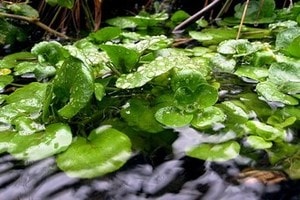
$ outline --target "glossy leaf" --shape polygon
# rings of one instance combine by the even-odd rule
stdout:
[[[189,124],[193,118],[193,115],[191,114],[183,113],[185,112],[181,111],[175,107],[168,106],[170,107],[164,107],[160,109],[155,113],[155,117],[157,121],[167,126],[168,127],[181,127],[185,126]]]
[[[0,75],[0,91],[4,89],[8,84],[12,83],[14,79],[13,80],[13,76],[9,75]]]
[[[214,161],[220,162],[225,161],[236,158],[239,154],[240,149],[240,145],[237,142],[233,141],[223,142],[225,143],[215,144],[201,144],[188,150],[187,150],[186,154],[191,157],[196,158],[203,160]]]
[[[258,67],[248,66],[240,66],[235,72],[235,74],[241,77],[245,77],[250,78],[257,81],[263,81],[269,76],[269,72],[267,68]]]
[[[172,57],[161,57],[159,56],[153,61],[148,64],[145,64],[139,67],[136,72],[128,74],[122,74],[118,79],[116,83],[116,87],[124,89],[128,89],[132,88],[141,87],[154,78],[166,72],[175,67],[181,67],[188,63],[192,63],[191,62],[190,58],[184,56],[178,57],[170,56]]]
[[[0,69],[7,68],[9,69],[12,68],[16,67],[21,61],[29,59],[29,60],[34,59],[37,57],[35,56],[29,52],[18,52],[6,56],[1,60],[0,61]]]
[[[65,7],[70,9],[72,8],[74,4],[74,0],[46,0],[47,3],[52,6],[59,5],[57,6]]]
[[[196,89],[201,83],[205,83],[206,81],[204,76],[198,71],[191,69],[183,68],[185,69],[180,69],[176,70],[176,71],[172,77],[171,82],[172,89],[175,91],[179,88],[182,87],[189,87],[192,91],[196,90]]]
[[[108,55],[115,67],[123,73],[126,73],[131,72],[137,63],[139,59],[139,54],[137,51],[130,49],[124,47],[119,45],[100,45],[100,48],[108,54]]]
[[[52,41],[48,42],[44,41],[44,42],[37,43],[31,50],[31,53],[37,56],[40,63],[48,63],[54,66],[60,61],[63,60],[69,56],[69,53],[65,50],[61,44],[55,41]]]
[[[284,140],[286,137],[286,133],[283,129],[274,127],[258,121],[255,121],[251,120],[253,121],[248,121],[246,124],[247,126],[250,130],[250,134],[259,136],[263,138],[264,140],[269,141],[273,141],[278,139],[280,140]]]
[[[89,37],[91,39],[97,43],[102,43],[113,39],[117,37],[121,34],[121,29],[117,27],[105,27],[95,32],[90,34]]]
[[[57,163],[58,167],[70,176],[74,177],[87,178],[91,178],[104,175],[108,173],[112,172],[118,169],[125,164],[126,161],[130,158],[131,152],[131,143],[129,139],[126,135],[121,132],[114,129],[109,126],[102,126],[92,131],[87,139],[80,137],[75,138],[73,142],[68,149],[57,157]]]
[[[21,135],[22,134],[16,133],[10,141],[12,145],[8,150],[8,152],[18,159],[30,161],[34,161],[49,157],[56,154],[66,150],[72,141],[72,135],[70,127],[64,124],[58,123],[47,126],[44,132],[37,132],[37,133]]]
[[[271,148],[273,144],[272,143],[272,142],[267,141],[262,138],[263,137],[257,136],[251,135],[253,136],[248,136],[246,140],[247,144],[251,147],[255,149],[264,149]]]
[[[105,87],[100,83],[95,83],[95,96],[98,101],[101,101],[102,99],[105,95]]]
[[[208,28],[204,29],[200,32],[194,31],[190,31],[189,34],[192,38],[198,41],[204,43],[202,44],[206,46],[209,45],[214,45],[218,44],[224,40],[233,39],[236,37],[237,31],[236,29],[228,28]]]
[[[137,99],[132,99],[128,102],[127,102],[121,111],[121,115],[123,119],[127,122],[128,125],[138,129],[139,130],[141,130],[146,131],[151,133],[155,133],[159,132],[163,130],[162,126],[155,120],[154,115],[156,109],[152,107],[150,107],[149,103],[146,101],[141,100]]]
[[[281,49],[285,48],[290,45],[293,40],[299,36],[300,36],[300,28],[298,27],[292,27],[294,28],[290,28],[281,32],[276,35],[276,48]]]
[[[226,117],[225,113],[219,108],[211,106],[212,107],[208,107],[202,110],[194,116],[194,117],[191,123],[194,127],[201,130],[203,129],[212,128],[216,123],[220,123],[224,121],[225,121]]]
[[[39,15],[38,11],[29,5],[24,3],[13,3],[9,5],[6,7],[14,13],[14,14],[21,15],[32,18],[36,19],[40,16]]]
[[[255,52],[256,50],[248,40],[242,39],[238,39],[240,40],[227,40],[223,42],[220,43],[217,50],[218,52],[218,53],[226,55],[233,55],[244,56]]]
[[[297,99],[293,97],[283,93],[279,91],[277,86],[273,83],[269,81],[265,81],[267,82],[264,82],[257,84],[256,88],[257,92],[261,95],[268,101],[280,102],[289,105],[296,105],[299,103]]]
[[[215,56],[210,59],[211,63],[217,71],[226,72],[230,73],[234,72],[236,65],[236,60],[230,57],[227,57],[221,54],[217,53]]]
[[[226,113],[227,117],[227,120],[233,123],[244,123],[248,120],[249,116],[248,115],[243,108],[242,108],[234,103],[235,102],[229,101],[225,101],[220,104],[216,105],[220,108],[221,108],[224,113]]]
[[[90,67],[86,65],[76,58],[70,57],[64,61],[64,64],[58,69],[57,74],[53,82],[53,91],[57,98],[53,101],[57,101],[63,104],[63,107],[58,110],[59,115],[65,118],[69,119],[76,115],[83,107],[87,105],[94,92],[94,79],[92,71]]]

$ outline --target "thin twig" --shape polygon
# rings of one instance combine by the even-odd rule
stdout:
[[[45,24],[41,22],[36,18],[32,18],[24,16],[12,14],[0,12],[0,16],[6,17],[19,20],[26,21],[28,22],[36,25],[48,32],[65,39],[70,39],[70,37],[51,28]]]
[[[187,26],[196,21],[199,19],[200,19],[201,15],[206,12],[212,8],[218,3],[222,0],[215,0],[205,7],[187,19],[178,25],[173,29],[172,33],[177,33],[181,31]]]
[[[246,14],[249,3],[249,0],[247,0],[244,8],[242,17],[240,23],[238,31],[236,38],[237,39],[241,38],[240,37],[241,32],[244,21]]]

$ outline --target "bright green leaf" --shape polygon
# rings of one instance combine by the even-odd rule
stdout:
[[[251,146],[252,148],[257,149],[264,149],[271,148],[273,144],[272,143],[272,142],[267,141],[263,139],[263,138],[259,136],[255,136],[251,135],[252,136],[248,136],[246,140],[247,144]]]
[[[239,154],[240,149],[240,145],[237,142],[233,141],[228,141],[228,142],[217,144],[201,144],[188,150],[187,150],[186,154],[191,157],[196,158],[203,160],[214,161],[220,162],[225,161],[236,158]]]
[[[65,7],[70,9],[72,8],[74,4],[74,0],[46,0],[47,3],[52,6],[59,5],[57,6]]]
[[[164,107],[160,109],[155,113],[155,117],[157,121],[169,127],[181,127],[185,126],[189,124],[193,118],[193,115],[191,114],[183,113],[185,112],[181,111],[175,107],[174,107],[168,106],[170,107]]]
[[[95,42],[98,43],[102,43],[113,39],[117,37],[121,34],[121,29],[117,27],[105,27],[95,32],[90,34],[91,35],[87,36]]]
[[[58,167],[70,176],[74,177],[87,178],[91,178],[104,175],[108,173],[112,172],[118,169],[125,164],[126,161],[130,158],[131,152],[131,143],[128,137],[124,134],[114,129],[109,126],[103,126],[93,130],[87,139],[81,137],[77,137],[65,152],[57,156],[57,163]]]

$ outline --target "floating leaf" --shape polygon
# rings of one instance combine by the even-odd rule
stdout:
[[[112,26],[114,26],[118,27],[122,29],[131,28],[135,28],[137,25],[132,19],[131,17],[117,17],[115,18],[114,18],[106,20],[106,23]]]
[[[290,44],[293,40],[299,36],[300,36],[300,28],[298,27],[292,27],[294,28],[290,28],[281,32],[276,35],[276,47],[277,49],[281,49],[285,48],[290,45]]]
[[[262,137],[264,140],[269,141],[273,141],[277,139],[284,140],[286,137],[286,133],[283,129],[277,128],[274,127],[258,121],[255,121],[251,120],[246,123],[247,126],[250,130],[250,134],[256,135]]]
[[[246,140],[247,144],[251,146],[252,148],[257,149],[264,149],[271,148],[273,144],[272,143],[272,142],[267,141],[262,138],[263,137],[257,136],[255,136],[251,135],[253,136],[248,136]]]
[[[211,63],[216,70],[218,71],[231,73],[234,72],[236,65],[236,60],[232,58],[224,56],[224,55],[217,53],[215,56],[210,59]]]
[[[234,103],[235,102],[229,101],[225,101],[220,104],[217,105],[218,107],[222,109],[225,114],[226,112],[227,118],[227,120],[234,123],[245,123],[248,119],[248,114],[239,106]]]
[[[183,113],[185,112],[181,111],[175,107],[168,106],[170,107],[164,107],[158,110],[155,114],[155,119],[159,122],[169,127],[181,127],[189,124],[193,118],[193,115],[191,114]]]
[[[6,56],[1,60],[0,61],[0,69],[8,68],[6,69],[8,69],[16,67],[19,63],[25,60],[29,60],[36,59],[36,57],[32,54],[29,52],[19,52],[17,53],[11,54]]]
[[[226,116],[223,111],[219,108],[211,106],[212,107],[209,107],[205,108],[195,115],[191,123],[194,127],[201,130],[202,129],[211,128],[217,123],[219,123],[225,121],[226,117]]]
[[[215,144],[201,144],[188,150],[187,150],[186,154],[191,157],[201,159],[201,160],[216,161],[220,162],[225,161],[236,158],[239,154],[240,149],[240,145],[237,142],[233,141],[223,142],[225,143]]]
[[[250,78],[257,81],[263,81],[268,77],[269,73],[268,69],[267,68],[257,67],[250,66],[246,65],[248,66],[240,66],[235,72],[235,74],[241,77],[245,77]]]
[[[91,67],[86,65],[78,59],[73,57],[69,57],[69,58],[65,60],[63,65],[58,69],[57,74],[53,82],[53,91],[55,94],[57,99],[54,101],[58,101],[61,103],[66,104],[58,110],[59,115],[65,118],[69,119],[76,115],[83,107],[87,105],[94,92],[94,79]]]
[[[30,161],[34,161],[42,159],[48,157],[66,150],[72,141],[72,135],[70,127],[61,123],[51,124],[51,125],[47,126],[44,132],[39,132],[31,134],[23,135],[16,133],[10,141],[12,145],[8,150],[8,152],[18,159]]]
[[[87,139],[81,137],[77,137],[65,152],[57,156],[57,163],[58,167],[70,176],[74,177],[87,178],[91,178],[104,175],[108,173],[112,172],[120,168],[130,158],[131,152],[131,143],[128,137],[124,134],[114,129],[109,126],[102,126],[92,131]]]
[[[235,53],[235,56],[244,56],[255,52],[256,50],[248,40],[242,39],[238,39],[240,40],[227,40],[220,43],[217,49],[218,53],[226,55],[234,55]]]
[[[273,83],[269,81],[267,81],[257,84],[256,88],[257,92],[261,95],[268,101],[280,102],[289,105],[296,105],[298,104],[298,100],[297,99],[293,97],[283,93],[279,91],[277,86]]]
[[[189,34],[192,38],[198,41],[203,43],[204,46],[210,45],[214,45],[218,44],[224,40],[233,39],[236,37],[237,31],[236,29],[230,28],[205,28],[200,32],[194,31],[190,31]]]

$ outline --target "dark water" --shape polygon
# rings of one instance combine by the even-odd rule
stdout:
[[[175,157],[170,158],[159,151],[157,156],[164,156],[164,161],[156,164],[153,164],[148,157],[142,154],[138,154],[132,157],[126,165],[119,171],[103,177],[88,180],[71,178],[67,176],[62,172],[57,169],[54,158],[48,158],[37,162],[24,164],[23,162],[16,160],[11,156],[7,154],[0,155],[0,200],[6,200],[103,200],[141,200],[145,199],[162,200],[195,200],[199,199],[208,200],[256,200],[261,199],[265,200],[288,199],[295,200],[300,199],[300,184],[298,181],[284,180],[274,184],[264,184],[258,181],[238,182],[236,178],[242,169],[243,163],[247,163],[246,158],[240,158],[222,163],[206,162],[196,159],[181,156],[181,149],[183,149],[185,144],[188,144],[194,133],[190,130],[186,130],[185,134],[180,134],[179,138],[173,145]]]

